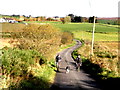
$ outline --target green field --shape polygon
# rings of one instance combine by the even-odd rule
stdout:
[[[93,24],[91,23],[74,23],[62,24],[61,22],[49,21],[42,22],[40,21],[31,21],[33,22],[28,21],[27,23],[45,23],[49,24],[48,23],[53,25],[58,28],[59,28],[63,31],[73,32],[71,33],[73,33],[75,38],[83,39],[87,40],[91,40],[92,38],[92,30]],[[97,23],[96,25],[95,32],[95,41],[118,41],[118,26],[114,25],[102,24]],[[7,23],[9,24],[2,24],[2,32],[13,32],[22,31],[19,29],[21,29],[26,25],[22,24],[11,24]]]
[[[101,19],[103,20],[97,20],[98,23],[109,24],[114,25],[118,25],[118,20],[112,19],[114,20],[107,20]]]
[[[54,24],[62,24],[62,22],[52,21],[22,21],[25,23],[41,23]]]
[[[55,26],[59,28],[63,31],[68,31],[74,33],[75,38],[79,38],[82,39],[80,38],[90,40],[92,39],[92,30],[93,24],[89,23],[71,23],[69,24],[54,24]],[[118,41],[118,28],[113,26],[109,26],[105,25],[107,26],[100,24],[96,24],[95,35],[95,41]]]

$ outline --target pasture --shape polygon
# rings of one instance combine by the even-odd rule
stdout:
[[[54,24],[55,26],[59,28],[63,31],[73,32],[71,33],[73,33],[75,38],[83,39],[87,40],[91,40],[92,38],[92,30],[93,24],[89,23],[71,23],[67,24]],[[118,41],[118,28],[116,27],[114,27],[114,25],[109,26],[100,24],[96,24],[95,35],[95,41]]]
[[[92,32],[93,24],[91,23],[70,23],[62,24],[61,22],[51,21],[43,21],[45,22],[38,21],[34,21],[30,22],[32,21],[27,21],[27,23],[44,23],[51,24],[56,27],[61,29],[61,31],[65,32],[63,31],[72,32],[74,34],[74,38],[77,38],[87,40],[92,40]],[[118,27],[119,29],[118,25],[111,25],[99,23],[96,23],[95,32],[95,41],[118,41]]]
[[[29,21],[26,23],[45,23],[49,24],[47,23],[51,24],[56,27],[61,29],[61,31],[65,32],[63,31],[72,32],[74,34],[74,38],[77,38],[87,40],[92,40],[92,30],[93,24],[91,23],[72,23],[62,24],[61,22],[51,21],[39,22],[41,21],[35,21],[31,22]],[[114,25],[101,24],[97,23],[96,23],[95,34],[95,41],[118,41],[118,26]],[[22,24],[14,24],[4,23],[6,24],[2,24],[2,34],[3,32],[7,33],[12,32],[17,32],[21,31],[24,27],[26,25]]]

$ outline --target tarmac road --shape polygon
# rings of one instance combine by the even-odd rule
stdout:
[[[76,45],[66,49],[61,52],[60,53],[62,59],[61,61],[60,68],[60,72],[57,72],[56,75],[54,83],[51,87],[51,90],[102,90],[100,84],[99,86],[99,82],[98,84],[95,79],[92,78],[89,74],[85,73],[82,69],[78,72],[79,71],[76,71],[75,63],[71,55],[71,54],[75,49],[79,48],[82,44],[80,41],[76,40],[77,44],[76,42]],[[68,64],[70,67],[70,72],[68,73],[67,74],[65,69]]]

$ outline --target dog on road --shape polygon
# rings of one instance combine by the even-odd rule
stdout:
[[[69,73],[70,71],[70,66],[67,66],[66,69],[66,73]]]

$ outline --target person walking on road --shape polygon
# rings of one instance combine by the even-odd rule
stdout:
[[[59,71],[61,58],[61,57],[59,53],[56,57],[56,65],[57,71]]]
[[[82,66],[82,60],[80,56],[80,54],[79,54],[76,59],[75,62],[76,60],[76,70],[80,71],[78,70],[80,70],[80,66]]]

